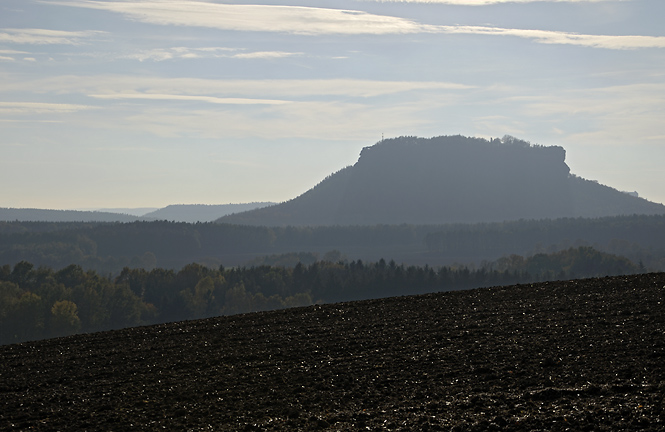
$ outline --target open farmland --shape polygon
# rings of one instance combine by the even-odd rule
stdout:
[[[133,328],[0,347],[0,429],[9,430],[335,430],[663,430],[665,422],[665,274],[661,273],[502,287],[324,305]]]

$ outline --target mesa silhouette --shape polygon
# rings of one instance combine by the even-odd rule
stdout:
[[[375,145],[363,149],[356,164],[340,170],[300,196],[284,203],[220,218],[217,222],[267,226],[411,224],[424,224],[498,222],[510,220],[573,217],[596,217],[641,214],[665,214],[664,206],[573,175],[565,161],[565,151],[562,147],[533,145],[513,137],[489,140],[458,135],[431,138],[405,137],[383,140]]]

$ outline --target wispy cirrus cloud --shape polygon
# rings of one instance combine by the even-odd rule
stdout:
[[[227,80],[111,75],[51,77],[20,82],[13,80],[14,75],[5,74],[0,81],[0,91],[18,91],[29,88],[37,89],[43,99],[60,100],[90,98],[89,104],[105,114],[98,116],[76,116],[66,120],[74,124],[107,129],[147,132],[155,136],[175,138],[185,136],[196,136],[206,138],[231,137],[297,137],[310,139],[323,136],[334,136],[338,139],[349,139],[374,135],[378,126],[408,129],[429,122],[435,107],[458,103],[460,96],[475,87],[467,85],[447,82],[379,81],[356,79],[325,79],[303,80],[292,79],[242,80]],[[40,105],[14,104],[0,108],[12,109],[15,114],[20,107],[25,114],[40,108],[46,113],[55,113],[58,104]],[[84,105],[65,107],[60,107],[63,112],[69,109],[84,109]],[[392,102],[385,105],[386,98]]]
[[[303,53],[295,52],[271,51],[259,51],[257,52],[239,53],[231,56],[231,57],[241,59],[273,59],[291,57],[295,57],[303,55]]]
[[[33,102],[0,102],[0,113],[5,114],[41,114],[64,113],[69,113],[84,110],[93,109],[94,107],[85,105]]]
[[[288,103],[290,101],[269,99],[239,98],[224,98],[207,96],[174,94],[135,93],[117,93],[113,94],[108,94],[88,95],[91,97],[101,99],[109,99],[160,100],[185,101],[203,102],[216,104],[235,105],[279,105]]]
[[[645,83],[576,90],[563,93],[551,94],[547,98],[528,96],[521,97],[521,101],[526,108],[524,112],[531,116],[574,116],[582,114],[591,114],[611,119],[608,123],[615,122],[619,119],[631,118],[631,122],[634,122],[636,117],[643,118],[653,116],[660,118],[665,114],[665,83]]]
[[[26,51],[10,50],[2,49],[4,50],[0,50],[0,54],[27,54],[30,53]]]
[[[62,5],[98,9],[120,13],[132,19],[153,24],[207,27],[221,30],[288,33],[302,35],[355,35],[370,34],[377,35],[427,33],[432,34],[471,34],[489,36],[512,36],[532,40],[538,43],[572,45],[594,48],[616,49],[665,48],[665,37],[633,35],[593,35],[531,29],[517,29],[481,26],[452,25],[448,26],[425,24],[399,17],[372,14],[363,11],[294,6],[221,4],[196,1],[165,0],[161,1],[141,0],[122,2],[103,2],[88,0],[57,2]],[[506,2],[505,0],[482,0],[478,2],[463,0],[447,0],[448,4],[488,4]],[[447,1],[436,1],[441,4]]]
[[[436,27],[397,17],[372,14],[361,11],[296,6],[223,4],[198,1],[157,1],[151,0],[120,2],[104,2],[87,0],[55,2],[61,5],[106,10],[122,14],[136,20],[153,24],[207,27],[224,30],[241,31],[276,32],[306,35],[339,34],[353,35],[366,34],[401,34],[431,32],[437,32]]]
[[[463,90],[474,89],[474,86],[452,82],[434,81],[405,81],[350,79],[266,79],[254,80],[232,79],[173,78],[120,75],[97,75],[93,76],[67,75],[28,80],[21,76],[6,74],[0,76],[0,91],[37,91],[41,93],[93,95],[136,94],[158,94],[247,98],[294,99],[313,96],[369,98],[412,91]]]
[[[665,114],[665,84],[658,82],[641,84],[613,85],[591,88],[587,86],[578,88],[534,90],[528,87],[512,87],[488,89],[488,92],[496,97],[488,97],[487,106],[513,114],[495,119],[476,117],[477,126],[484,132],[501,131],[512,135],[547,134],[548,130],[568,143],[585,146],[608,147],[634,146],[645,145],[645,141],[657,141],[651,138],[662,135],[662,119]],[[506,127],[513,127],[514,131],[510,132]]]
[[[545,2],[556,3],[554,2],[579,3],[593,3],[600,2],[623,1],[633,1],[631,0],[372,0],[374,1],[386,3],[417,3],[440,4],[472,6],[481,6],[505,3],[522,3]]]
[[[106,33],[99,31],[67,31],[43,29],[24,29],[6,28],[0,30],[0,43],[29,44],[42,45],[55,44],[78,45],[82,44],[85,40],[93,37],[97,37]]]
[[[475,26],[441,26],[443,32],[451,34],[469,34],[499,36],[510,36],[523,38],[532,40],[539,43],[550,44],[558,44],[573,45],[597,48],[614,49],[662,48],[665,48],[665,37],[650,36],[622,35],[592,35],[563,32],[526,29],[510,29],[493,27]]]
[[[244,137],[324,139],[329,136],[338,139],[351,139],[375,135],[379,125],[403,130],[432,121],[425,115],[430,111],[431,105],[419,99],[418,103],[389,106],[335,101],[327,102],[302,102],[279,105],[257,106],[250,111],[235,109],[202,109],[184,112],[166,107],[148,107],[138,111],[127,119],[127,124],[131,127],[162,137],[198,136],[210,138],[229,137],[239,138]]]
[[[123,58],[133,59],[141,61],[145,61],[149,60],[154,61],[161,61],[183,59],[214,58],[229,55],[219,54],[237,51],[233,48],[217,47],[194,48],[184,47],[173,47],[171,48],[160,48],[145,50],[129,54],[123,56]]]
[[[300,52],[268,51],[246,52],[237,52],[244,50],[235,48],[217,47],[192,48],[184,47],[174,47],[172,48],[160,48],[148,50],[144,50],[122,56],[122,58],[133,59],[141,61],[157,61],[197,59],[217,58],[256,59],[273,59],[299,56],[304,54]]]

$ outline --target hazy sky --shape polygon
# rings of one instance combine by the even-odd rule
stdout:
[[[199,1],[167,0],[1,0],[0,11],[0,207],[77,208],[163,206],[182,203],[213,204],[288,200],[306,191],[328,175],[356,161],[361,149],[388,137],[411,135],[426,137],[457,134],[490,138],[508,134],[542,145],[562,145],[567,151],[567,163],[575,174],[661,203],[665,202],[665,6],[664,0],[513,0],[431,0],[427,1],[331,0]]]

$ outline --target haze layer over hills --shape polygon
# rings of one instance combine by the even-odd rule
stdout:
[[[219,222],[268,226],[412,224],[472,223],[568,217],[596,217],[638,214],[665,214],[664,206],[573,175],[565,161],[565,150],[558,146],[544,147],[511,137],[490,140],[458,136],[430,138],[404,137],[384,140],[373,146],[364,148],[357,163],[330,176],[302,195],[284,203],[243,213],[222,217]]]
[[[88,211],[66,210],[39,209],[29,208],[0,208],[0,221],[45,222],[132,222],[145,219],[134,215],[102,211]]]
[[[255,209],[273,204],[268,202],[262,202],[258,203],[233,204],[217,205],[187,205],[183,204],[177,205],[170,205],[166,207],[143,215],[144,218],[150,218],[156,220],[163,220],[192,223],[199,222],[211,222],[217,219],[222,215],[226,215]]]
[[[211,222],[225,215],[254,209],[273,204],[268,202],[260,203],[231,204],[213,205],[193,204],[187,205],[183,204],[173,205],[158,209],[153,208],[102,209],[95,211],[61,210],[12,208],[0,208],[0,221],[9,221],[60,222],[128,222],[165,220],[169,221],[193,223],[200,222]]]

